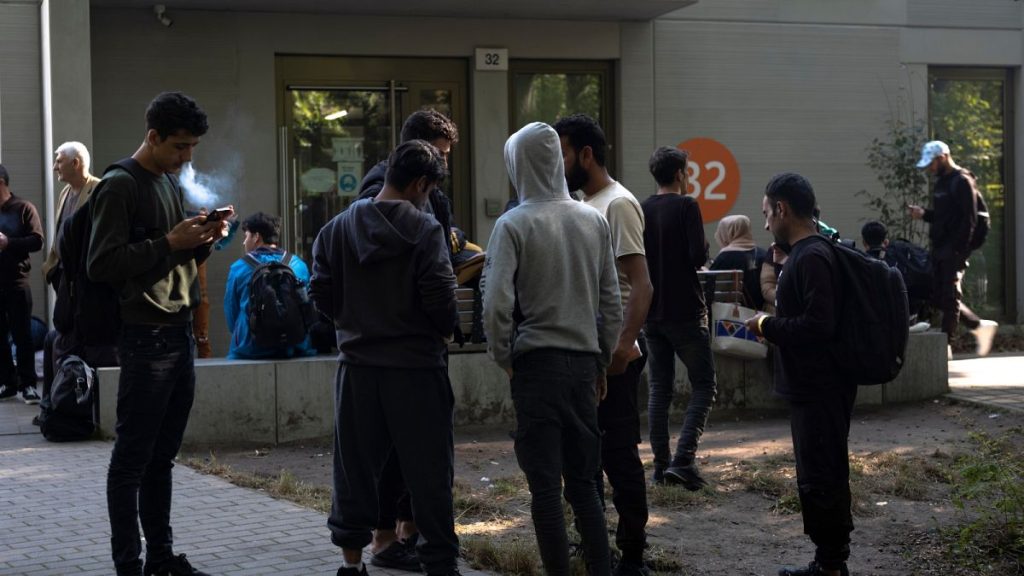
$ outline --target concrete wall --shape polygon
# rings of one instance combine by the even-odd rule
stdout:
[[[882,191],[873,173],[865,165],[865,150],[894,114],[923,121],[928,117],[927,67],[940,65],[1006,67],[1019,71],[1024,59],[1024,4],[1011,0],[850,0],[836,3],[813,0],[714,0],[676,11],[648,24],[623,24],[621,35],[622,180],[642,199],[654,188],[645,164],[653,146],[676,144],[697,136],[714,138],[732,149],[741,169],[741,193],[731,212],[750,215],[757,224],[756,240],[765,244],[771,240],[761,229],[760,202],[764,184],[774,174],[787,169],[805,173],[814,185],[823,209],[823,219],[849,237],[858,237],[861,223],[871,216],[855,193],[860,190]],[[1018,222],[1024,217],[1024,202],[1019,201],[1024,182],[1024,125],[1018,112],[1010,176]],[[1015,296],[1019,321],[1024,318],[1024,283],[1018,281]],[[1024,276],[1024,255],[1017,249],[1016,276]],[[1022,110],[1024,96],[1018,88],[1014,109]],[[1006,246],[1021,245],[1019,232]]]
[[[173,10],[174,26],[162,27],[149,9],[92,9],[93,106],[95,163],[101,167],[136,150],[144,134],[144,109],[153,96],[163,90],[181,90],[192,95],[209,114],[211,129],[194,156],[197,169],[211,171],[227,165],[239,154],[243,164],[233,173],[238,185],[229,198],[243,215],[258,210],[279,213],[277,138],[278,96],[275,87],[274,54],[471,57],[476,46],[508,47],[511,58],[610,59],[619,58],[619,24],[606,22],[490,21],[421,18],[412,19],[290,14],[241,13]],[[497,198],[504,206],[508,188],[501,149],[508,134],[507,73],[471,72],[469,82],[473,137],[474,239],[485,244],[495,219],[484,216],[484,199]],[[217,355],[226,353],[228,335],[220,308],[228,268],[240,251],[236,242],[227,254],[215,254],[209,265],[209,292],[211,296],[211,338]]]
[[[198,360],[196,364],[196,395],[184,440],[189,444],[275,444],[330,436],[333,432],[336,359],[327,356],[283,361],[240,361],[217,359]],[[454,420],[456,426],[510,424],[516,418],[507,376],[484,352],[450,354],[449,371],[455,403]],[[940,396],[949,392],[945,334],[939,333],[911,334],[905,367],[897,379],[884,385],[859,387],[858,405],[875,405],[915,401]],[[743,361],[716,354],[718,394],[714,410],[784,410],[786,405],[772,394],[773,378],[769,361]],[[100,430],[109,437],[114,431],[119,368],[99,369],[99,396]],[[675,394],[671,412],[678,417],[685,411],[690,389],[684,365],[677,362]],[[641,385],[639,405],[643,414],[647,403],[647,387]]]
[[[49,168],[43,146],[43,104],[42,93],[40,8],[38,2],[12,2],[0,1],[0,163],[6,167],[10,175],[12,192],[34,204],[42,217],[45,208],[44,177]],[[39,269],[44,259],[42,250],[31,256],[32,278],[33,315],[46,317],[44,284]]]

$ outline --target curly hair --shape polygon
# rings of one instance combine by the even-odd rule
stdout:
[[[180,92],[165,92],[158,95],[149,105],[146,111],[146,120],[147,130],[155,130],[162,140],[182,130],[195,137],[203,136],[208,130],[207,115],[192,98]]]
[[[447,173],[445,162],[438,149],[425,140],[415,139],[401,144],[393,151],[388,160],[388,167],[385,177],[386,183],[399,190],[403,190],[420,177],[426,177],[428,184],[434,184],[443,180]]]
[[[453,144],[458,143],[458,131],[456,125],[447,117],[434,109],[425,109],[413,113],[404,122],[401,132],[401,142],[406,142],[417,139],[432,142],[439,138],[445,138]]]

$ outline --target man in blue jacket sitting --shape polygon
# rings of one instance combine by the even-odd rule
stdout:
[[[228,327],[232,331],[228,359],[286,358],[316,355],[308,335],[299,345],[274,348],[263,348],[256,345],[254,334],[250,331],[248,308],[250,297],[250,282],[256,269],[255,261],[264,264],[270,262],[282,262],[287,258],[287,264],[294,273],[297,280],[304,286],[308,286],[310,275],[307,264],[300,257],[288,253],[277,246],[280,230],[280,218],[259,211],[244,220],[241,225],[244,235],[243,246],[247,255],[233,263],[230,269],[225,292],[224,307]]]

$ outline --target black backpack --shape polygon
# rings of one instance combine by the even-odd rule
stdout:
[[[979,250],[985,243],[991,227],[991,221],[989,209],[982,193],[973,186],[974,191],[975,225],[968,246],[971,251]]]
[[[74,334],[76,342],[91,346],[115,346],[120,330],[120,299],[117,289],[105,282],[93,282],[87,275],[87,265],[92,227],[92,208],[96,198],[103,194],[106,179],[99,183],[87,202],[78,208],[64,223],[57,240],[62,272],[54,310],[54,326],[63,334]],[[130,242],[138,242],[145,239],[152,217],[152,202],[136,202],[137,209],[129,237]],[[116,168],[123,169],[133,176],[135,183],[146,182],[151,177],[137,161],[129,157],[112,164],[104,171],[104,175]],[[175,190],[180,194],[180,188],[174,178],[167,175]],[[140,189],[136,186],[137,195]]]
[[[930,300],[933,290],[933,272],[928,250],[907,240],[899,239],[892,241],[880,254],[880,258],[888,264],[897,268],[901,273],[906,287],[909,300],[925,302]]]
[[[95,370],[80,357],[73,355],[68,355],[62,359],[54,377],[49,397],[40,416],[40,430],[47,440],[58,442],[82,440],[89,439],[95,431],[94,398]]]
[[[859,384],[870,385],[887,383],[896,378],[903,366],[909,334],[909,309],[907,291],[900,270],[861,252],[830,241],[841,275],[844,297],[841,304],[837,340],[832,350],[842,372],[849,375]]]
[[[254,269],[249,285],[249,299],[246,311],[249,323],[249,330],[257,347],[268,349],[281,349],[299,345],[304,341],[316,316],[305,285],[299,281],[289,264],[293,255],[286,252],[280,261],[261,262],[250,253],[243,260]]]

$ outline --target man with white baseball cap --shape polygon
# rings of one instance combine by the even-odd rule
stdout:
[[[938,140],[925,143],[917,167],[935,175],[936,179],[932,194],[932,208],[927,209],[914,205],[907,205],[909,215],[915,219],[922,219],[930,224],[931,256],[935,286],[933,293],[934,304],[942,311],[942,330],[951,338],[955,333],[958,320],[968,327],[977,339],[977,353],[982,356],[989,353],[998,325],[995,321],[981,319],[962,302],[961,282],[971,250],[971,242],[978,220],[977,196],[981,194],[977,189],[974,174],[953,162],[948,144]]]

